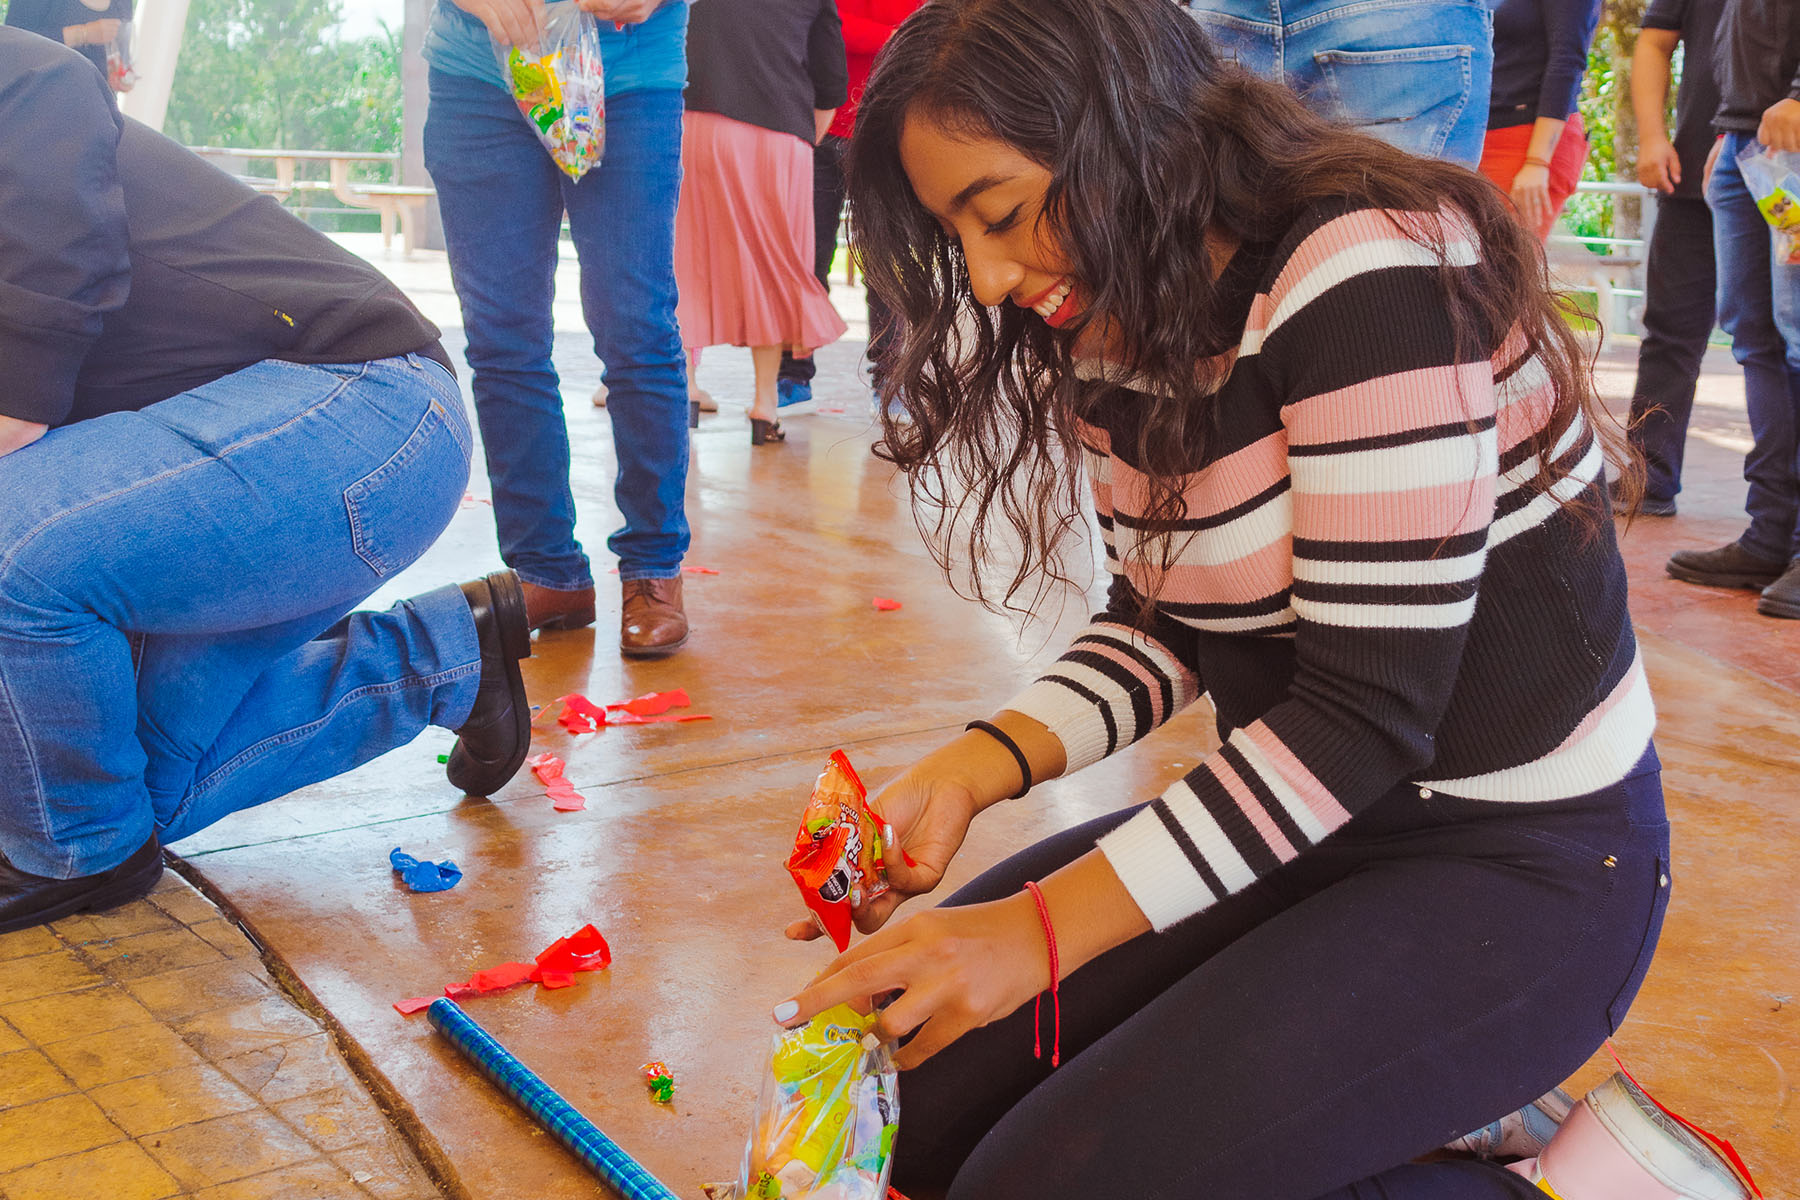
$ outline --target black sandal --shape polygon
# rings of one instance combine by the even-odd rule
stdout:
[[[779,420],[763,420],[751,417],[751,444],[754,446],[785,441],[786,434]]]

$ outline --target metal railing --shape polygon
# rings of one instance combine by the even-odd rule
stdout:
[[[1632,181],[1581,181],[1576,194],[1602,195],[1614,198],[1635,197],[1641,200],[1640,236],[1628,238],[1585,236],[1558,230],[1546,241],[1551,273],[1567,288],[1595,293],[1595,316],[1607,333],[1643,334],[1640,318],[1648,244],[1654,228],[1659,193]]]

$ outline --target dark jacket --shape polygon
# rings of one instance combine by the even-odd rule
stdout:
[[[1488,128],[1493,129],[1529,124],[1540,118],[1565,120],[1574,112],[1601,6],[1601,0],[1503,0],[1494,11],[1493,71]]]
[[[815,141],[813,110],[839,108],[849,96],[846,52],[836,0],[707,0],[692,7],[688,32],[689,84],[684,95],[687,108],[798,136],[809,145]]]
[[[1721,132],[1755,132],[1765,110],[1784,98],[1800,99],[1800,0],[1728,0],[1719,30],[1713,59],[1722,100],[1713,125]]]
[[[0,28],[0,365],[0,415],[57,426],[112,411],[140,409],[268,358],[301,363],[361,362],[417,351],[450,365],[437,341],[438,332],[381,273],[262,196],[156,132],[116,114],[103,79],[70,49],[15,29]]]

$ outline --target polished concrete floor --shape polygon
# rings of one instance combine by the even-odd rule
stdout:
[[[525,988],[466,1001],[467,1010],[681,1195],[735,1173],[770,1027],[766,1010],[830,957],[779,937],[798,904],[782,866],[798,810],[828,751],[842,746],[874,784],[1003,699],[1055,653],[1092,601],[1070,595],[1055,620],[1021,626],[955,597],[923,550],[903,490],[868,450],[873,434],[853,336],[820,355],[820,413],[790,418],[787,445],[752,449],[743,416],[749,368],[744,351],[714,351],[700,378],[725,404],[695,435],[689,494],[694,563],[719,573],[686,578],[693,642],[665,662],[623,662],[614,648],[618,596],[604,573],[597,629],[541,637],[525,676],[536,701],[579,690],[600,703],[682,686],[710,722],[618,728],[577,736],[541,720],[536,747],[564,757],[587,811],[556,813],[538,781],[524,775],[488,800],[457,796],[436,761],[452,739],[437,730],[351,774],[234,817],[175,847],[201,880],[350,1040],[445,1194],[490,1199],[597,1195],[584,1170],[441,1044],[421,1017],[401,1018],[390,1005],[506,960],[524,959],[590,920],[611,940],[615,965],[560,991]],[[1662,580],[1660,563],[1670,547],[1721,543],[1737,533],[1742,398],[1727,361],[1710,363],[1680,518],[1636,523],[1624,538],[1647,661],[1662,716],[1659,735],[1676,838],[1676,887],[1661,952],[1617,1045],[1640,1078],[1673,1107],[1738,1144],[1771,1197],[1800,1200],[1800,883],[1790,865],[1800,838],[1800,625],[1755,616],[1749,593],[1716,593]],[[1215,744],[1207,713],[1191,711],[1127,754],[984,815],[956,865],[954,883],[1035,837],[1149,795]],[[566,307],[558,318],[582,537],[605,571],[604,537],[615,525],[608,418],[586,401],[598,373]],[[499,566],[481,472],[442,542],[377,598],[379,603]],[[454,891],[414,895],[395,886],[386,855],[397,844],[420,857],[455,858],[467,875]],[[455,324],[441,271],[428,257],[388,265],[440,323]],[[666,1060],[679,1083],[672,1107],[651,1104],[637,1070],[648,1059]],[[1602,359],[1602,391],[1629,389],[1629,351]],[[1574,1082],[1583,1087],[1610,1069],[1602,1054]],[[901,599],[900,611],[876,612],[874,595]]]

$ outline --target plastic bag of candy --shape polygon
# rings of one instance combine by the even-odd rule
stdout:
[[[885,854],[893,833],[868,804],[866,789],[842,751],[835,751],[816,781],[787,865],[816,924],[831,937],[840,952],[848,948],[854,908],[888,891]]]
[[[599,30],[596,20],[570,0],[556,0],[543,6],[542,30],[535,48],[493,43],[504,83],[559,168],[576,181],[601,162],[605,137],[605,90]]]
[[[1771,151],[1753,139],[1738,155],[1737,161],[1745,183],[1754,198],[1759,210],[1775,231],[1778,260],[1789,265],[1800,265],[1800,153]]]
[[[892,1044],[878,1042],[872,1031],[875,1020],[843,1004],[818,1015],[804,1026],[776,1034],[738,1181],[706,1188],[711,1200],[883,1200],[887,1192],[899,1112],[897,1073],[892,1061]]]

